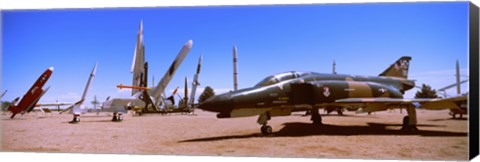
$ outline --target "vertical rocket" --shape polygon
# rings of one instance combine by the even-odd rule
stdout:
[[[457,94],[459,95],[461,94],[461,90],[460,85],[461,84],[460,81],[460,72],[459,63],[457,59],[456,64],[456,80]]]
[[[332,68],[332,72],[333,74],[337,74],[336,71],[336,64],[334,59],[333,61]]]
[[[198,79],[201,67],[202,60],[202,56],[200,55],[197,66],[196,75],[195,73],[194,78],[192,84],[192,90],[190,98],[189,97],[190,101],[189,102],[192,108],[193,108],[196,90],[197,86],[200,85]]]
[[[238,90],[238,82],[237,78],[238,80],[237,64],[237,49],[235,45],[233,47],[233,79],[234,87],[234,91]]]
[[[185,85],[184,94],[184,105],[182,105],[186,108],[188,108],[188,102],[189,104],[188,99],[188,83],[187,85],[188,81],[186,76],[185,78],[185,82],[184,87]]]

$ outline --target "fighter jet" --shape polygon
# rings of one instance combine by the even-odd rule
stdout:
[[[47,89],[42,89],[42,88],[49,78],[53,72],[54,67],[50,67],[45,71],[42,74],[33,85],[27,92],[20,101],[18,105],[15,105],[18,100],[18,98],[13,101],[10,105],[8,109],[8,110],[12,112],[12,114],[10,118],[14,118],[18,113],[25,112],[29,113],[28,112],[32,111],[35,106],[42,96],[48,91],[49,87],[45,88]]]
[[[452,99],[404,99],[403,94],[408,90],[415,86],[415,81],[407,79],[411,57],[405,56],[399,59],[384,71],[377,76],[363,76],[339,74],[326,74],[311,72],[305,72],[291,71],[278,74],[267,77],[251,88],[242,89],[214,96],[208,99],[199,105],[201,109],[218,113],[216,118],[228,118],[252,116],[259,115],[257,123],[262,125],[261,130],[262,134],[267,135],[272,133],[272,128],[266,124],[273,116],[288,116],[294,111],[301,111],[310,110],[312,114],[311,119],[314,125],[322,125],[322,120],[318,110],[320,108],[336,106],[357,106],[361,108],[357,112],[368,112],[381,111],[393,108],[406,108],[409,115],[404,117],[402,130],[410,131],[417,130],[416,126],[417,122],[416,117],[416,108],[420,107],[429,109],[452,108],[458,108]]]

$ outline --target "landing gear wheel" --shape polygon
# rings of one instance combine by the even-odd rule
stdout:
[[[409,122],[410,119],[409,116],[405,116],[403,119],[402,127],[401,130],[404,131],[409,132],[414,131],[418,131],[417,127],[414,125],[410,125]]]
[[[73,121],[68,122],[71,124],[75,124],[79,122],[80,122],[80,118],[77,116],[73,116],[75,117],[71,120]]]
[[[311,120],[314,122],[311,124],[315,125],[319,125],[318,126],[322,125],[322,119],[320,115],[318,113],[317,115],[313,114],[312,115]]]
[[[403,119],[403,124],[402,122],[403,125],[401,126],[405,127],[409,125],[409,116],[405,116]]]
[[[263,125],[261,128],[262,135],[266,136],[272,134],[273,130],[272,132],[272,127],[268,125]]]
[[[341,110],[337,110],[338,115],[343,116],[343,111]]]
[[[122,115],[120,114],[118,114],[117,117],[117,121],[122,121],[123,119]]]

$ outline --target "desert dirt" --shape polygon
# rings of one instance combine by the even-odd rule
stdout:
[[[72,120],[72,115],[55,112],[45,115],[41,113],[32,113],[10,119],[8,114],[1,115],[1,151],[27,152],[98,153],[164,155],[197,155],[222,156],[290,157],[349,159],[404,159],[427,160],[468,160],[468,115],[462,119],[452,119],[447,110],[437,111],[417,110],[419,132],[405,133],[400,131],[402,119],[407,112],[398,110],[379,112],[370,115],[351,112],[344,112],[345,116],[339,116],[334,112],[328,115],[321,111],[324,125],[320,127],[311,125],[310,117],[298,113],[284,117],[274,117],[268,122],[273,128],[273,135],[265,137],[260,134],[260,126],[256,123],[257,117],[251,117],[224,119],[216,119],[216,114],[197,110],[195,115],[187,115],[173,114],[169,115],[151,114],[140,116],[124,115],[124,122],[111,122],[111,114],[105,113],[89,113],[81,115],[81,123],[69,125],[68,121]]]

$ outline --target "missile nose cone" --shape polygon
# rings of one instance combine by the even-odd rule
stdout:
[[[53,67],[49,67],[51,68],[48,68],[48,70],[53,72],[54,68]]]
[[[192,40],[188,40],[186,44],[185,45],[186,47],[191,48],[193,45],[193,41]]]

